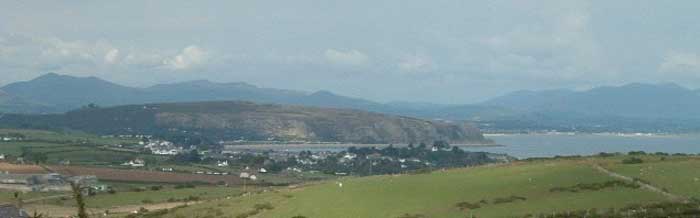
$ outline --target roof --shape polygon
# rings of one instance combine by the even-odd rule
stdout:
[[[28,214],[20,209],[13,205],[0,205],[0,217],[5,218],[28,218]]]

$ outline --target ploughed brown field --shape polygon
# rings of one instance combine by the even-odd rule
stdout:
[[[206,175],[196,174],[174,173],[139,170],[128,170],[104,168],[100,168],[76,166],[47,166],[48,170],[65,175],[73,176],[80,175],[92,175],[97,176],[99,180],[134,182],[151,182],[174,183],[201,182],[214,184],[222,182],[232,185],[242,184],[243,182],[239,177],[232,175]],[[48,173],[49,171],[37,165],[18,165],[6,163],[0,163],[0,171],[12,173]]]
[[[46,173],[46,170],[41,167],[42,166],[34,165],[18,165],[0,162],[0,172],[4,172],[20,174],[35,174]]]

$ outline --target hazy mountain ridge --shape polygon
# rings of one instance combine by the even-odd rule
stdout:
[[[223,140],[247,139],[252,140],[290,140],[368,143],[415,143],[442,140],[454,143],[489,143],[478,129],[465,123],[454,123],[440,122],[347,109],[336,109],[256,103],[235,101],[218,101],[219,102],[171,103],[121,106],[105,108],[87,108],[62,114],[44,115],[9,115],[3,119],[2,127],[23,128],[66,128],[101,134],[153,134],[184,135],[190,137],[204,136],[210,139]]]
[[[492,99],[483,103],[485,105],[494,105],[521,110],[528,112],[549,113],[567,113],[578,116],[582,115],[587,116],[603,117],[610,116],[640,119],[683,119],[687,118],[698,119],[700,114],[696,112],[700,109],[700,96],[697,91],[685,88],[675,84],[647,84],[633,83],[621,86],[605,86],[583,91],[559,90],[531,91],[520,91]]]
[[[328,108],[344,108],[431,119],[485,121],[497,121],[501,123],[515,123],[509,128],[520,127],[532,127],[545,128],[566,126],[567,130],[602,126],[611,127],[606,130],[615,131],[618,125],[607,121],[614,120],[627,123],[624,129],[635,129],[634,125],[638,125],[646,131],[657,126],[664,126],[660,131],[666,128],[683,129],[694,125],[695,120],[700,120],[700,91],[688,89],[674,84],[644,84],[634,83],[621,86],[605,86],[582,91],[577,91],[562,89],[538,91],[517,91],[476,104],[453,105],[407,102],[380,103],[359,98],[346,97],[325,91],[311,93],[282,89],[262,88],[246,83],[217,83],[203,80],[159,85],[146,88],[136,88],[118,85],[93,77],[82,78],[52,74],[48,74],[30,81],[14,83],[0,88],[7,93],[0,95],[0,111],[30,113],[64,112],[78,108],[91,103],[107,107],[120,105],[177,102],[212,101],[248,101],[263,103],[310,106]]]
[[[112,106],[132,104],[158,103],[165,102],[220,101],[238,100],[265,103],[271,103],[301,105],[338,108],[369,109],[381,110],[382,104],[361,99],[342,96],[325,91],[311,93],[289,90],[266,88],[262,88],[245,83],[216,83],[204,80],[167,84],[161,84],[146,88],[138,88],[123,86],[93,77],[76,77],[49,73],[32,80],[13,83],[0,88],[7,95],[22,99],[27,102],[39,102],[45,107],[40,110],[33,104],[25,104],[11,108],[0,102],[0,111],[16,113],[60,113],[70,111],[92,103],[103,106]]]

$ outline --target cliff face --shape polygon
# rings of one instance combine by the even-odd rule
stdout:
[[[192,134],[218,140],[228,140],[244,138],[251,140],[264,140],[268,139],[364,143],[429,143],[439,139],[453,143],[481,143],[485,141],[480,131],[468,125],[428,121],[406,117],[393,116],[355,110],[276,105],[229,101],[223,102],[174,103],[123,106],[106,108],[94,108],[78,110],[61,115],[42,116],[44,118],[30,118],[18,119],[23,121],[41,120],[40,125],[64,127],[102,134],[122,134],[129,133],[152,134]]]
[[[405,117],[392,116],[355,110],[329,109],[296,106],[264,105],[241,102],[211,102],[209,103],[193,103],[160,105],[158,110],[155,114],[157,125],[163,127],[175,127],[189,129],[202,129],[252,132],[260,136],[282,140],[328,141],[365,143],[386,143],[431,142],[435,140],[443,140],[456,143],[482,142],[484,139],[479,130],[464,124],[451,124],[434,122]],[[199,110],[202,104],[207,104],[206,110]]]

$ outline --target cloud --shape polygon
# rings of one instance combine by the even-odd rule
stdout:
[[[117,62],[119,57],[119,50],[117,49],[110,49],[104,56],[104,61],[109,64],[113,64]]]
[[[670,52],[669,54],[665,55],[662,62],[659,67],[659,71],[663,72],[674,73],[696,73],[700,72],[700,55],[695,53],[681,52]]]
[[[403,57],[397,65],[399,69],[400,70],[404,72],[422,72],[427,71],[431,69],[433,65],[433,60],[429,57],[424,55],[414,54],[416,55],[411,55]]]
[[[340,51],[333,49],[327,49],[324,54],[325,58],[330,62],[335,64],[344,65],[358,66],[367,64],[370,58],[365,54],[357,50]]]
[[[163,63],[168,67],[175,70],[181,70],[188,69],[201,64],[205,62],[208,56],[207,52],[201,48],[195,45],[191,45],[183,49],[181,53],[170,59],[165,60]]]
[[[585,7],[575,7],[563,12],[554,12],[537,15],[542,21],[520,25],[516,25],[509,29],[490,35],[479,40],[485,50],[473,58],[479,60],[474,62],[481,65],[482,69],[492,74],[488,76],[511,78],[515,80],[529,79],[533,82],[541,81],[542,79],[557,80],[563,83],[570,81],[577,81],[581,78],[589,78],[593,77],[602,79],[606,76],[610,76],[609,71],[603,70],[605,63],[602,52],[594,34],[590,14]]]

